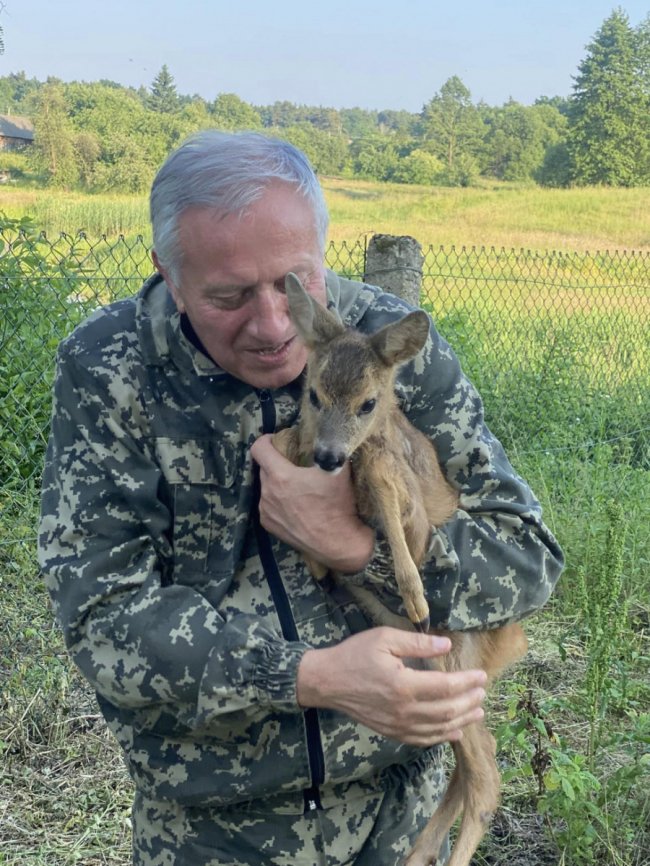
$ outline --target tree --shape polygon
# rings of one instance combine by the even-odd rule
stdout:
[[[338,174],[342,169],[347,156],[347,143],[343,137],[323,131],[306,122],[293,125],[276,131],[278,136],[289,141],[305,152],[315,171],[321,174]]]
[[[294,104],[286,100],[284,101],[277,101],[269,106],[263,106],[258,109],[264,127],[287,127],[299,123],[304,119],[302,110]]]
[[[48,83],[41,90],[34,119],[34,149],[37,168],[44,171],[48,178],[48,183],[54,186],[67,187],[74,185],[78,178],[74,147],[74,130],[66,106],[63,86],[57,83]]]
[[[257,129],[261,127],[262,123],[259,113],[249,104],[233,93],[221,93],[216,98],[210,109],[214,124],[220,129],[229,130]]]
[[[375,134],[377,127],[377,113],[370,110],[355,107],[348,109],[344,108],[340,110],[341,121],[342,125],[342,133],[349,138],[354,139]]]
[[[640,49],[643,39],[630,25],[627,15],[618,8],[604,22],[587,49],[587,55],[579,66],[571,99],[569,119],[568,148],[572,166],[572,179],[580,184],[633,185],[648,182],[648,130],[650,123],[650,95],[644,86]]]
[[[89,188],[93,186],[95,171],[101,155],[101,143],[98,136],[92,132],[83,131],[76,134],[73,140],[73,150],[79,176],[83,185]]]
[[[175,113],[179,108],[179,99],[173,77],[165,63],[151,85],[151,93],[147,101],[147,108],[152,111],[159,113],[168,114]]]
[[[569,113],[569,98],[557,96],[552,97],[542,96],[535,99],[534,106],[548,106],[557,109],[562,115],[567,116]]]
[[[444,164],[434,155],[418,148],[414,148],[411,152],[399,160],[392,173],[392,181],[410,184],[434,185],[444,178],[445,168]]]
[[[375,135],[353,141],[350,147],[351,162],[354,175],[366,178],[380,180],[391,180],[399,163],[399,154],[392,138],[376,133]]]
[[[636,47],[636,59],[641,88],[646,95],[650,94],[650,13],[638,26],[635,33]]]
[[[484,129],[478,110],[472,103],[470,92],[456,75],[447,80],[438,93],[424,107],[421,115],[423,136],[429,150],[446,164],[447,182],[464,185],[469,181],[471,174],[477,170],[475,158],[480,146]]]
[[[404,138],[412,136],[414,133],[418,124],[419,118],[418,114],[413,114],[405,110],[381,110],[377,116],[377,124],[380,132],[387,134],[395,134]]]
[[[525,106],[511,100],[500,109],[484,109],[484,118],[487,130],[484,153],[485,172],[502,180],[517,181],[533,179],[544,163],[545,155],[548,148],[558,143],[565,133],[566,121],[557,108],[548,102]]]
[[[36,97],[43,85],[35,79],[27,79],[24,70],[0,78],[0,110],[7,111],[17,114],[31,115],[35,110]]]

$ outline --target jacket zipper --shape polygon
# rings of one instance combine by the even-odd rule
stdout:
[[[259,521],[259,512],[256,507],[255,520],[255,529],[261,562],[279,618],[283,637],[289,641],[298,641],[299,637],[286,590],[281,578],[272,547],[271,538]],[[311,786],[303,792],[305,812],[322,809],[319,788],[324,780],[324,757],[317,708],[309,708],[304,711],[304,716],[311,782]],[[258,392],[262,413],[262,425],[263,433],[274,433],[276,424],[276,413],[271,391],[262,388]],[[255,466],[255,504],[259,501],[260,490],[259,467]]]

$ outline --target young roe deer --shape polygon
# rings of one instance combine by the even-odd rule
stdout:
[[[397,584],[410,622],[388,611],[370,590],[347,582],[342,574],[330,577],[344,586],[376,624],[429,630],[429,611],[419,571],[428,546],[432,526],[441,526],[458,508],[458,494],[443,476],[433,444],[400,412],[394,393],[395,374],[400,364],[414,357],[424,347],[429,331],[429,318],[423,311],[415,311],[369,336],[343,326],[335,316],[312,299],[292,273],[285,280],[290,314],[299,335],[310,351],[299,423],[274,435],[274,445],[296,465],[317,465],[326,471],[337,471],[350,459],[359,516],[383,531],[392,553]],[[465,727],[462,740],[452,744],[456,765],[445,795],[405,862],[407,866],[426,866],[434,862],[451,826],[462,811],[463,818],[448,866],[467,866],[488,825],[499,799],[500,779],[496,764],[494,739],[481,722]],[[493,680],[504,667],[522,656],[528,645],[520,625],[513,624],[490,631],[445,633],[453,645],[448,655],[435,661],[435,667],[446,671],[483,668]],[[323,565],[306,559],[315,578],[323,580],[329,573]]]

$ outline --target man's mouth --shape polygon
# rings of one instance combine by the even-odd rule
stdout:
[[[252,349],[251,351],[258,356],[262,358],[274,358],[281,357],[286,354],[296,337],[293,337],[288,340],[275,346],[271,346],[258,349]]]

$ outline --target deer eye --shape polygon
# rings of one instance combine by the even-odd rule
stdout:
[[[368,414],[374,410],[376,403],[376,399],[369,399],[363,403],[360,407],[358,414]]]
[[[309,394],[309,398],[311,403],[314,408],[319,409],[320,407],[320,402],[318,397],[314,389],[310,389]]]

